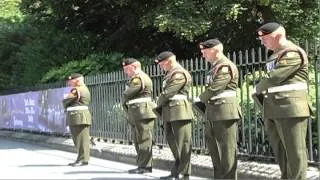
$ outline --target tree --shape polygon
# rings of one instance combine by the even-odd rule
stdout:
[[[20,22],[22,21],[24,16],[21,11],[20,12],[18,8],[21,1],[22,0],[1,0],[0,3],[0,18],[2,19],[0,22],[0,24],[3,24],[5,22],[12,22],[10,23]]]
[[[223,1],[215,0],[166,0],[162,1],[148,0],[137,1],[131,0],[122,0],[118,1],[114,0],[93,0],[89,1],[85,0],[72,1],[62,0],[24,0],[22,6],[25,12],[33,16],[34,21],[42,20],[45,22],[53,22],[57,28],[63,29],[67,31],[73,31],[76,29],[93,32],[105,42],[102,46],[118,51],[133,53],[139,52],[143,54],[154,55],[159,49],[164,48],[176,50],[179,55],[186,56],[194,56],[199,54],[195,52],[195,47],[200,40],[212,37],[219,37],[224,43],[228,50],[236,50],[254,47],[260,43],[256,38],[256,28],[266,21],[277,21],[283,24],[287,28],[289,36],[297,40],[306,39],[314,39],[319,36],[319,4],[314,0],[280,0],[276,1],[264,0],[227,0]],[[152,42],[153,47],[147,42]],[[182,48],[177,47],[179,44]]]
[[[108,53],[120,53],[126,56],[140,57],[145,56],[152,60],[160,51],[171,50],[177,54],[178,59],[185,59],[200,56],[198,42],[208,38],[217,37],[224,43],[226,52],[245,49],[260,46],[260,42],[257,38],[256,29],[263,23],[269,21],[277,21],[283,24],[286,28],[290,39],[300,41],[306,39],[314,41],[319,41],[320,26],[319,15],[320,10],[319,3],[314,0],[230,0],[221,1],[215,0],[165,0],[161,1],[153,0],[79,0],[75,1],[67,0],[1,0],[0,5],[0,50],[1,66],[0,82],[3,78],[3,84],[14,83],[18,84],[22,83],[31,84],[40,81],[43,75],[50,70],[61,66],[71,61],[79,61],[93,54]],[[110,60],[106,59],[106,63],[115,63]],[[16,79],[22,75],[23,79]]]

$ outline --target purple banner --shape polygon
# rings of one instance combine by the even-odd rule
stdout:
[[[13,129],[21,129],[25,130],[46,132],[63,134],[68,132],[66,124],[66,118],[62,102],[64,94],[69,92],[71,90],[68,88],[58,88],[56,89],[51,89],[40,91],[22,93],[4,96],[0,96],[0,100],[1,104],[0,109],[0,128]]]

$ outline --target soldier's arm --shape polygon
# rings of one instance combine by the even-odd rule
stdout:
[[[67,93],[63,100],[63,104],[64,108],[66,108],[72,103],[76,101],[80,98],[80,93],[78,89],[76,88],[75,88],[71,89],[71,90],[68,94]]]
[[[136,77],[131,80],[129,85],[126,89],[123,94],[123,103],[126,103],[127,102],[135,96],[141,91],[142,86],[142,82],[140,78],[138,77]]]
[[[265,78],[264,78],[257,84],[256,89],[256,93],[259,94],[271,87],[278,86],[285,80],[300,68],[301,64],[301,60],[299,54],[296,52],[287,52],[279,61],[278,59],[278,64],[276,68],[272,71],[268,73],[267,74]]]
[[[202,103],[207,103],[210,98],[217,95],[223,91],[232,78],[231,73],[232,73],[229,68],[228,65],[226,66],[224,66],[218,69],[211,85],[206,88],[205,90],[199,97]]]
[[[179,93],[177,92],[184,86],[186,82],[186,78],[184,74],[180,72],[176,72],[178,73],[173,74],[171,79],[169,81],[166,87],[160,95],[158,100],[157,102],[157,106],[160,107],[164,105],[169,102],[169,99],[175,95]]]

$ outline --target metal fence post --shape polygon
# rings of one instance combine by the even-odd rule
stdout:
[[[317,141],[318,147],[317,146],[318,158],[318,165],[320,168],[320,92],[319,88],[320,82],[320,55],[318,55],[316,56],[315,69],[315,75],[316,93],[316,111],[317,129],[317,137],[318,137]]]

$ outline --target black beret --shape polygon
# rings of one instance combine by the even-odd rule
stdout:
[[[132,58],[127,58],[123,60],[122,65],[122,66],[126,66],[136,62],[139,60]]]
[[[66,79],[70,80],[75,79],[81,77],[83,77],[83,75],[79,73],[73,73]]]
[[[169,51],[165,51],[163,52],[162,52],[156,57],[155,62],[158,63],[165,60],[170,57],[174,55],[175,55],[175,54]]]
[[[199,45],[201,45],[205,48],[211,48],[217,45],[222,44],[217,38],[213,38],[215,39],[210,39],[203,42],[200,42]]]
[[[257,31],[259,36],[263,36],[271,33],[278,29],[281,25],[275,22],[269,22],[271,23],[267,23],[258,28]]]

